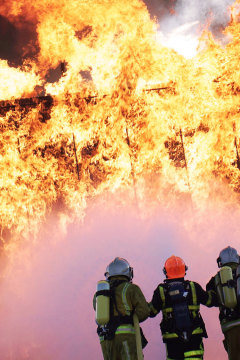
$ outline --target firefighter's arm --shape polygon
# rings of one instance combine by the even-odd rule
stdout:
[[[197,283],[195,283],[196,290],[197,294],[197,297],[200,303],[208,307],[218,306],[217,296],[215,292],[212,290],[211,289],[207,291],[203,290],[203,288]]]
[[[215,293],[215,279],[213,276],[208,283],[207,282],[206,289],[208,291],[214,291]]]
[[[130,297],[132,304],[133,308],[134,308],[139,320],[139,322],[142,322],[148,318],[149,316],[150,311],[146,300],[141,290],[137,285],[133,284],[129,290],[130,290]]]
[[[150,317],[152,318],[156,316],[160,311],[161,309],[162,301],[160,296],[159,287],[154,291],[153,296],[151,302],[148,303],[148,304],[150,311]]]

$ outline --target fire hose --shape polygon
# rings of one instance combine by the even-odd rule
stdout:
[[[138,360],[143,360],[143,356],[142,345],[141,337],[139,324],[139,320],[136,314],[137,313],[134,313],[133,318],[135,332],[136,342],[137,350],[137,354]]]

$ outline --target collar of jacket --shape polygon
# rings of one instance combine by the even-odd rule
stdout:
[[[109,282],[111,283],[117,280],[119,280],[127,282],[129,281],[125,276],[121,276],[120,275],[116,276],[112,276],[110,280],[109,278]]]
[[[184,277],[180,278],[170,279],[166,279],[165,278],[164,283],[179,282],[183,282],[184,281]]]
[[[224,264],[224,266],[228,266],[229,267],[233,270],[235,270],[238,266],[238,264],[234,263],[226,263],[228,264]]]

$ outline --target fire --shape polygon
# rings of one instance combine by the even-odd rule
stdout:
[[[1,2],[0,13],[19,27],[24,26],[25,22],[36,28],[39,51],[36,56],[17,69],[9,66],[6,61],[0,59],[0,77],[2,86],[0,90],[1,168],[1,201],[0,212],[2,240],[6,251],[11,251],[13,244],[23,238],[34,238],[50,213],[56,212],[62,227],[72,221],[83,219],[87,204],[99,195],[106,199],[108,193],[117,193],[121,202],[135,204],[142,216],[152,213],[157,206],[171,207],[178,203],[191,203],[194,211],[204,212],[212,201],[230,208],[234,205],[238,209],[240,178],[239,140],[240,136],[240,94],[239,39],[240,28],[238,0],[231,8],[232,16],[231,21],[225,32],[231,40],[224,49],[206,29],[199,40],[204,44],[202,51],[192,59],[188,60],[162,45],[158,38],[156,21],[151,20],[145,4],[139,0],[126,1],[94,0],[57,0],[45,1],[13,0]],[[52,84],[45,81],[49,70],[57,68],[63,61],[66,65],[66,71],[60,79]]]

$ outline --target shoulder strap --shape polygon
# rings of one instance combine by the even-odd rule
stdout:
[[[102,295],[109,297],[111,297],[111,293],[110,290],[100,290],[96,292],[96,297]]]
[[[190,281],[188,280],[184,280],[183,283],[184,286],[187,291],[190,289]]]
[[[121,316],[121,314],[118,309],[116,300],[115,293],[116,287],[117,287],[124,282],[127,282],[124,280],[116,280],[110,285],[111,299],[112,301],[110,303],[110,317],[114,317],[113,305],[115,305],[116,310],[119,316]]]

